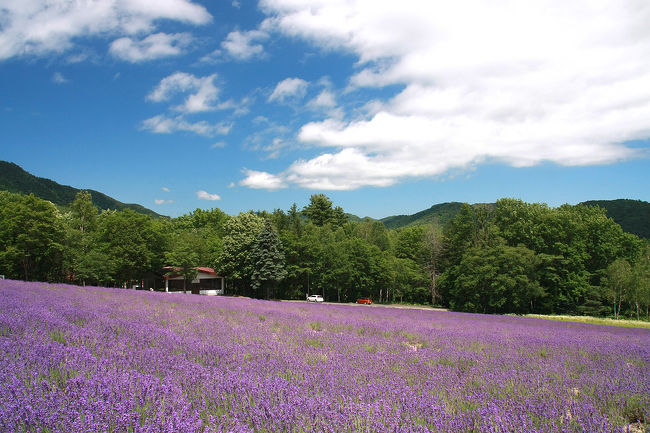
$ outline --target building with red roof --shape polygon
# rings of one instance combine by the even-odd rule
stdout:
[[[168,266],[162,269],[166,274],[164,275],[166,292],[201,294],[202,295],[223,295],[225,292],[225,278],[217,274],[213,268],[205,267],[194,267],[193,269],[197,271],[196,277],[190,282],[185,282],[183,275],[174,272],[180,270],[180,268]]]

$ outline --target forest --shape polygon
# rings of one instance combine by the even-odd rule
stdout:
[[[564,205],[557,208],[504,197],[494,205],[462,205],[456,216],[446,222],[389,229],[380,221],[368,219],[353,221],[324,194],[314,194],[302,210],[295,203],[289,210],[249,211],[232,217],[217,209],[199,210],[171,219],[141,214],[130,209],[97,211],[89,191],[79,191],[71,205],[62,208],[34,196],[0,191],[0,274],[13,279],[121,287],[131,287],[150,273],[171,265],[190,281],[199,265],[212,267],[227,279],[226,294],[269,299],[304,299],[308,293],[322,294],[328,302],[352,302],[359,297],[371,297],[375,302],[427,304],[468,312],[506,314],[574,314],[648,319],[650,300],[650,248],[648,241],[626,232],[598,206]]]

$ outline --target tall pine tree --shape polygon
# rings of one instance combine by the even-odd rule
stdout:
[[[282,244],[268,219],[255,242],[251,257],[253,270],[251,281],[252,286],[259,297],[263,293],[267,300],[270,296],[271,288],[279,281],[283,279],[287,274],[284,262],[285,257],[282,248]]]

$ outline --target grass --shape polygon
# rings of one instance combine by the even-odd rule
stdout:
[[[525,316],[550,320],[581,323],[614,326],[636,328],[641,328],[650,329],[650,322],[642,321],[620,319],[616,320],[608,318],[600,318],[589,316],[550,315],[545,315],[529,314]]]

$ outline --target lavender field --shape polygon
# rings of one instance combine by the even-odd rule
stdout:
[[[650,330],[545,321],[540,319],[459,314],[437,311],[261,301],[236,298],[183,295],[0,280],[0,432],[484,432],[646,432],[650,418]]]

